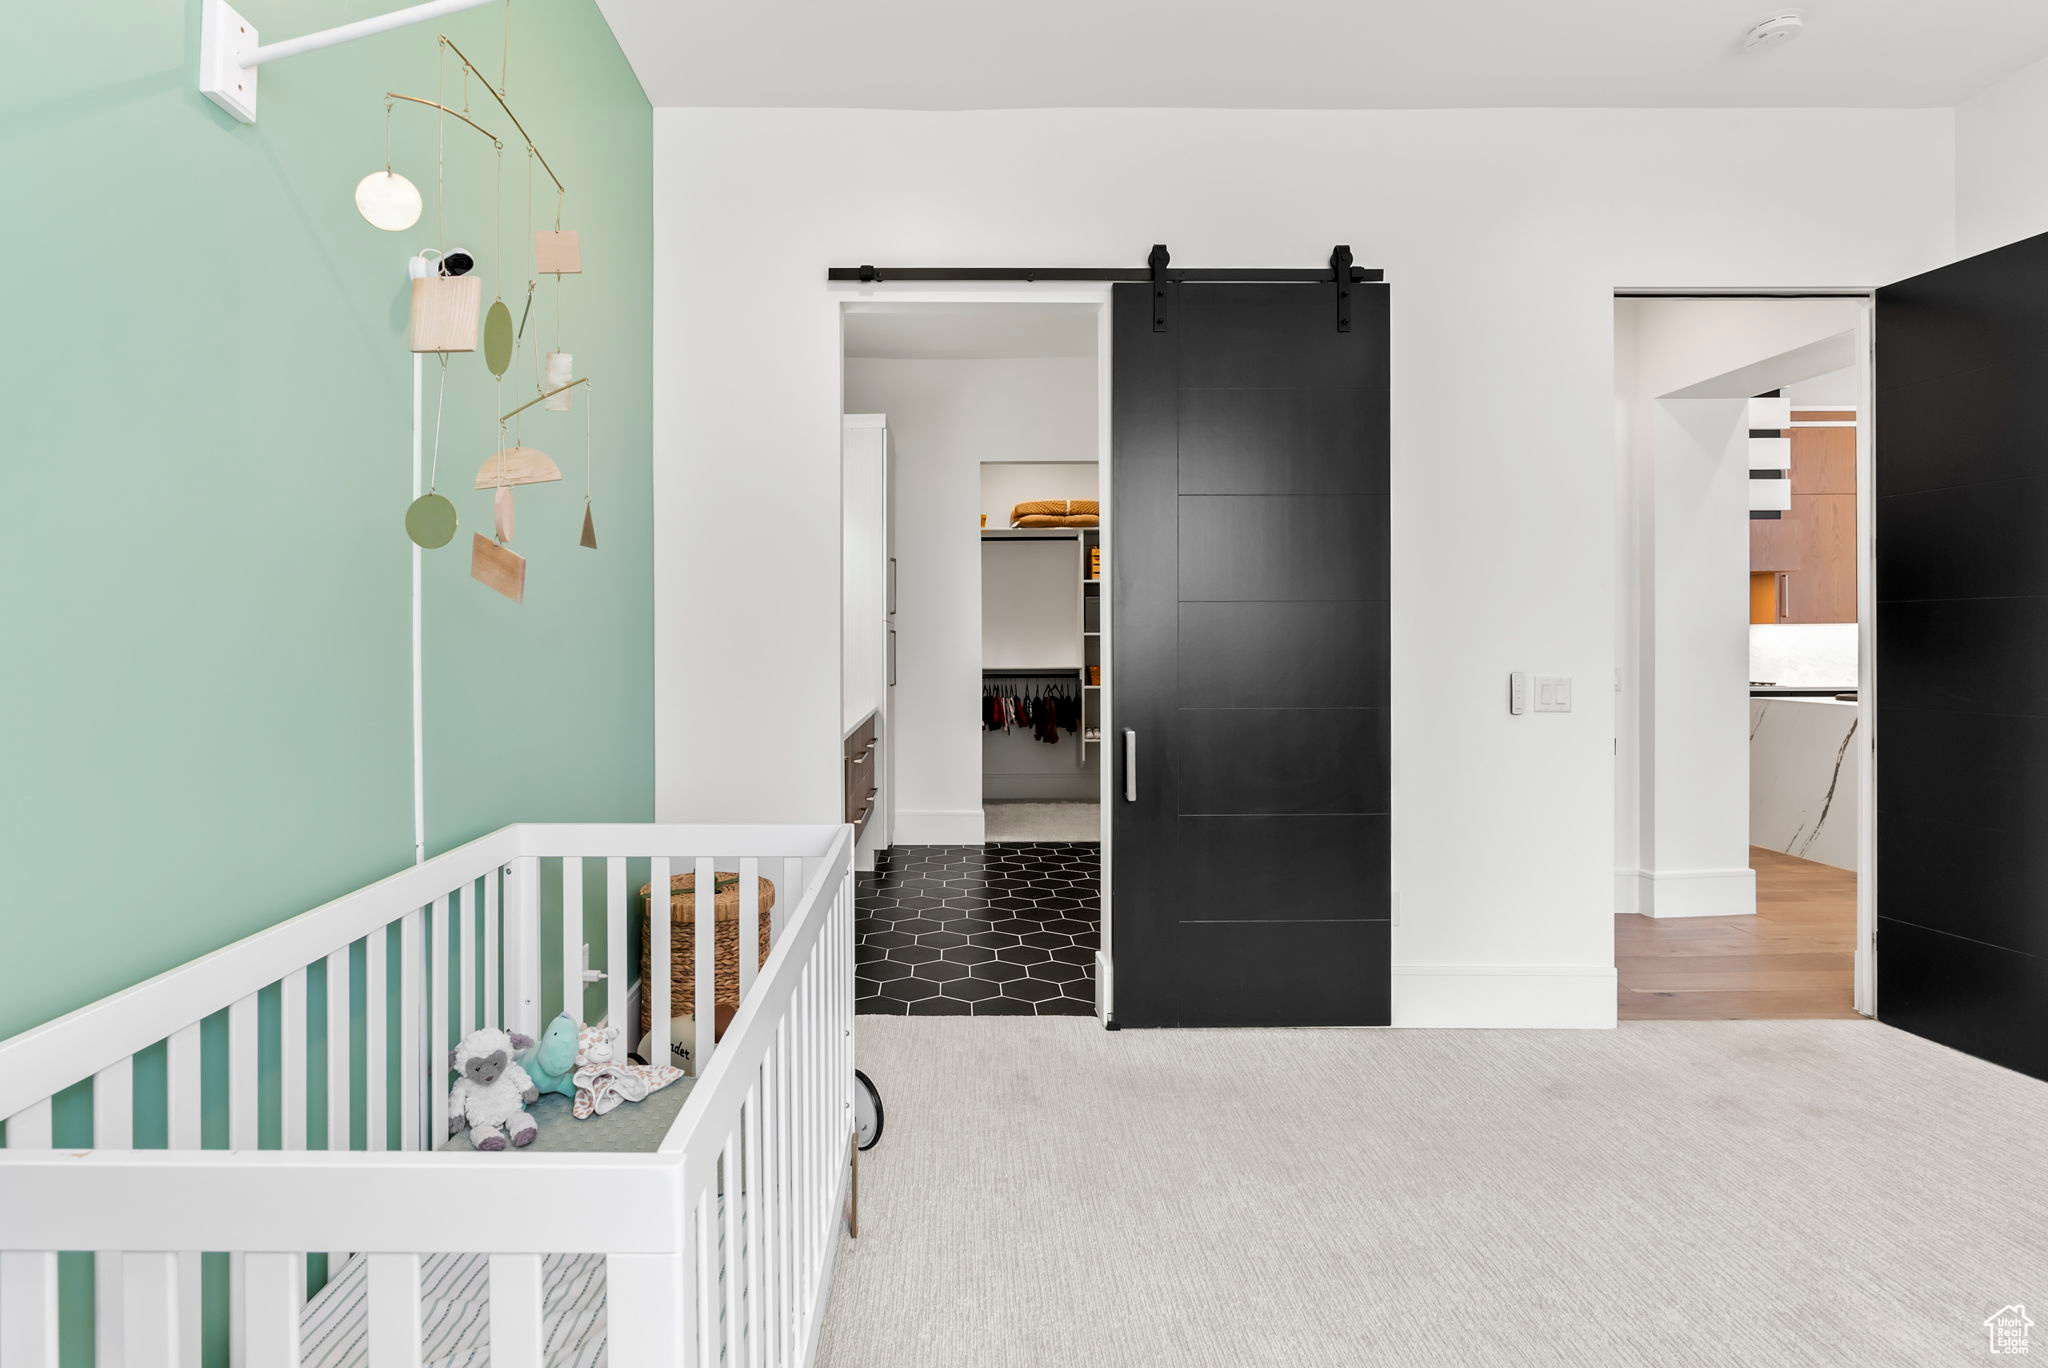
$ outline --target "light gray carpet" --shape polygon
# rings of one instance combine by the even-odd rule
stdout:
[[[1101,839],[1101,811],[1100,804],[1089,802],[997,801],[984,804],[985,842],[1055,843],[1093,842]]]
[[[2030,1306],[2048,1354],[2048,1086],[1865,1021],[1634,1023],[1612,1032],[1105,1032],[1088,1019],[860,1017],[857,1055],[886,1100],[886,1136],[861,1162],[862,1238],[842,1243],[820,1361],[829,1368],[1328,1365],[1798,1366],[1975,1364],[1987,1358],[1982,1320],[2012,1302]]]

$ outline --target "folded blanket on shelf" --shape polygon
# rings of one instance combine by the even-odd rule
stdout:
[[[1028,501],[1014,505],[1011,526],[1020,528],[1041,527],[1090,527],[1099,525],[1099,500],[1073,500]]]

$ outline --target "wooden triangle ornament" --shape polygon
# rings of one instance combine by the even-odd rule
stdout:
[[[590,502],[586,503],[579,542],[579,546],[590,549],[597,549],[597,542]]]

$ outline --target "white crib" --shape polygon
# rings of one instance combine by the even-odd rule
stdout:
[[[59,1363],[59,1252],[90,1251],[91,1328],[100,1365],[201,1365],[202,1252],[226,1253],[230,1362],[257,1368],[299,1364],[310,1252],[365,1302],[367,1331],[357,1363],[422,1366],[422,1267],[445,1272],[444,1255],[482,1256],[488,1279],[487,1337],[492,1368],[554,1368],[543,1322],[543,1265],[550,1254],[601,1259],[605,1350],[610,1367],[808,1364],[814,1354],[847,1190],[852,1111],[853,906],[850,828],[840,826],[527,825],[508,827],[0,1044],[0,1368],[52,1368]],[[757,944],[760,877],[776,882],[772,954],[760,970],[742,953],[742,1003],[722,1042],[699,1042],[693,1088],[656,1153],[445,1152],[447,1052],[475,1024],[501,1024],[534,1035],[562,1007],[585,1019],[587,942],[610,1021],[625,1024],[638,945],[627,945],[628,882],[666,888],[671,872],[696,872],[696,945],[714,944],[714,870],[740,875],[743,948]],[[654,1024],[648,1058],[667,1057],[669,938],[655,935],[647,983]],[[712,1021],[714,956],[696,955],[695,1020]],[[207,1096],[224,1100],[226,1149],[201,1146]],[[73,1139],[89,1090],[91,1147]]]

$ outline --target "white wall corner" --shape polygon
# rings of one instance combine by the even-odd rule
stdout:
[[[1638,913],[1642,911],[1642,871],[1631,868],[1616,868],[1614,875],[1614,911],[1617,915]]]
[[[1661,918],[1755,915],[1756,909],[1756,883],[1753,869],[1737,869],[1674,871],[1642,871],[1639,879],[1638,909],[1643,915]]]
[[[1518,1029],[1609,1029],[1617,1024],[1617,978],[1614,966],[1406,965],[1396,965],[1392,971],[1391,1024],[1396,1027]]]
[[[937,811],[899,809],[895,815],[893,843],[897,845],[977,845],[985,843],[985,826],[983,809],[976,808],[964,810]]]

